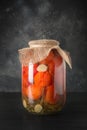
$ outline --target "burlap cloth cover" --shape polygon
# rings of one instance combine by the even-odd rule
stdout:
[[[59,43],[59,42],[55,40],[51,40],[43,39],[44,40],[40,39],[42,40],[35,40],[31,41],[28,43],[30,47],[17,50],[19,51],[19,57],[21,64],[26,65],[30,64],[29,63],[29,62],[36,63],[39,61],[43,60],[44,59],[45,59],[52,49],[56,49],[57,51],[69,66],[71,69],[72,67],[70,54],[69,56],[69,52],[66,51],[60,48]]]

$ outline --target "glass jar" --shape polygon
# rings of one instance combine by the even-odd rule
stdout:
[[[29,112],[37,114],[50,114],[55,113],[61,110],[63,107],[65,103],[66,99],[66,66],[65,61],[58,51],[58,49],[54,46],[58,46],[58,42],[54,40],[35,40],[37,41],[32,41],[29,43],[30,47],[31,48],[26,48],[25,51],[21,50],[19,50],[20,54],[20,60],[22,59],[22,99],[23,105]],[[28,54],[29,52],[29,56]]]

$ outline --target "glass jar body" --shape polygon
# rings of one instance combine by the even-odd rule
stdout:
[[[29,64],[25,66],[25,65],[22,64],[22,99],[23,105],[29,112],[37,114],[50,114],[55,113],[61,110],[63,107],[65,103],[66,97],[66,66],[65,62],[59,54],[51,51],[48,56],[44,59],[36,63],[32,63],[32,58],[29,63]]]

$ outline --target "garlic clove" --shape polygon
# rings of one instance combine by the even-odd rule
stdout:
[[[27,105],[27,104],[25,100],[23,98],[23,105],[26,109]]]
[[[40,113],[42,111],[43,107],[39,104],[37,104],[36,106],[35,104],[34,110],[36,113]]]
[[[43,72],[47,71],[48,67],[47,65],[41,64],[37,67],[37,71],[39,72]]]

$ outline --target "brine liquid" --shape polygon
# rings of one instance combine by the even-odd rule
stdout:
[[[51,52],[48,57],[43,60],[39,62],[34,64],[31,62],[30,61],[28,66],[26,66],[22,65],[22,96],[23,106],[30,112],[40,114],[47,114],[56,112],[61,110],[65,102],[66,88],[66,73],[65,63],[62,58],[61,58],[59,54],[54,54],[56,53]]]
[[[60,95],[60,99],[57,103],[56,101],[56,104],[43,103],[42,104],[40,100],[34,101],[30,101],[29,98],[25,97],[27,96],[22,96],[22,99],[23,105],[28,111],[36,114],[36,113],[39,114],[43,114],[41,115],[46,114],[48,114],[55,113],[62,110],[62,109],[64,105],[63,102],[64,104],[64,96],[62,95]],[[41,104],[42,108],[43,109],[39,112],[35,111],[35,107],[37,104]]]

